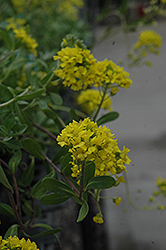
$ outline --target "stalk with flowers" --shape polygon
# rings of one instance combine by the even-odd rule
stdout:
[[[111,98],[117,94],[120,89],[128,89],[132,84],[129,73],[111,60],[98,61],[91,52],[81,40],[72,35],[68,35],[63,39],[60,50],[53,55],[53,60],[47,62],[38,49],[38,43],[30,34],[29,26],[23,18],[10,17],[1,23],[0,30],[2,47],[0,61],[1,70],[0,77],[0,180],[3,190],[8,196],[9,202],[0,202],[0,213],[9,216],[14,222],[6,231],[4,238],[0,237],[0,249],[16,249],[37,249],[36,244],[23,238],[36,238],[54,234],[58,244],[57,234],[62,230],[40,222],[40,215],[41,211],[39,203],[48,206],[61,204],[72,198],[80,207],[76,220],[80,222],[85,219],[89,211],[89,195],[95,200],[98,211],[92,218],[95,223],[103,224],[104,216],[99,201],[104,198],[101,194],[103,189],[116,188],[120,183],[124,183],[123,172],[127,172],[127,166],[131,161],[128,155],[129,149],[124,146],[123,150],[119,148],[117,139],[111,130],[105,124],[118,118],[119,114],[111,109]],[[136,61],[131,53],[128,58],[134,61],[130,64],[137,65],[147,55],[145,52],[157,53],[161,43],[160,37],[153,33],[156,43],[152,40],[150,45],[147,33],[140,36],[140,41],[134,47],[134,53],[138,53]],[[75,92],[72,96],[77,96],[77,109],[68,104],[64,106],[63,94],[70,89]],[[29,8],[32,1],[21,1],[12,0],[13,4],[19,9],[19,13],[25,5]],[[35,173],[39,161],[45,176],[38,179]],[[52,1],[42,1],[34,1],[31,7],[45,6]],[[64,1],[62,6],[58,3],[58,12],[63,10],[64,5],[67,9],[70,1]],[[112,201],[118,206],[121,201],[121,197],[112,197]],[[41,232],[34,234],[30,232],[39,227]],[[74,1],[76,5],[81,5],[82,1]],[[105,109],[105,115],[101,114],[101,109]]]

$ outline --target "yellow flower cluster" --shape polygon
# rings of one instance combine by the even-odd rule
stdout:
[[[156,184],[159,189],[160,194],[161,193],[164,193],[166,196],[166,179],[162,179],[161,177],[158,177],[156,181]]]
[[[63,84],[66,86],[71,87],[71,89],[76,90],[85,89],[89,86],[93,86],[93,85],[97,87],[106,83],[109,88],[114,88],[114,95],[117,91],[117,85],[123,88],[127,88],[131,86],[132,82],[130,78],[128,73],[121,67],[112,62],[111,60],[97,61],[94,57],[89,51],[91,50],[83,49],[75,45],[75,48],[66,47],[57,53],[58,55],[53,57],[54,60],[60,60],[60,66],[56,69],[55,74],[56,75],[63,80]]]
[[[0,250],[17,250],[15,249],[24,250],[40,250],[37,247],[36,243],[35,242],[31,242],[28,238],[27,242],[24,238],[20,239],[16,236],[11,237],[10,235],[10,237],[6,239],[2,239],[2,236],[0,236]]]
[[[130,160],[127,154],[130,150],[124,147],[122,152],[119,148],[113,134],[111,133],[110,129],[105,126],[101,127],[101,126],[98,127],[97,123],[92,121],[88,118],[86,118],[82,121],[78,122],[74,121],[68,125],[62,130],[60,135],[57,138],[58,143],[61,147],[66,146],[68,147],[71,154],[73,160],[72,163],[72,177],[79,177],[81,169],[81,166],[84,161],[93,161],[95,164],[95,176],[112,175],[119,174],[123,171],[127,171],[126,170],[125,164],[130,164]]]
[[[102,224],[104,221],[101,214],[99,212],[97,215],[93,217],[93,220],[95,223]]]
[[[35,39],[29,36],[26,31],[24,26],[23,26],[25,23],[26,22],[25,19],[16,18],[18,19],[12,18],[7,19],[8,24],[9,23],[6,27],[7,30],[12,29],[13,29],[13,33],[14,33],[16,38],[20,40],[26,46],[28,50],[36,56],[37,56],[37,52],[36,48],[38,45]]]
[[[36,7],[37,5],[38,7],[40,6],[46,10],[47,12],[49,7],[51,6],[55,6],[56,4],[56,9],[59,14],[63,14],[64,16],[68,17],[73,20],[77,20],[78,18],[78,8],[82,8],[83,6],[83,0],[32,0],[34,1],[28,0],[30,1],[24,0],[12,0],[12,2],[16,9],[18,13],[20,13],[24,12],[27,8],[31,10],[31,9]]]
[[[77,20],[78,18],[78,8],[82,8],[83,6],[83,1],[81,0],[62,0],[64,1],[59,1],[59,4],[57,10],[59,14],[63,14],[67,17],[73,20]]]
[[[147,52],[156,53],[154,54],[159,54],[159,50],[161,46],[162,42],[162,39],[160,35],[156,32],[152,30],[145,30],[140,33],[139,38],[137,42],[134,46],[135,51],[136,50],[141,49],[142,51],[142,55],[144,58],[147,54]]]
[[[63,80],[63,84],[66,86],[70,87],[70,85],[73,90],[79,90],[83,88],[86,88],[94,83],[94,79],[95,75],[91,73],[91,65],[94,65],[96,61],[93,56],[90,52],[90,50],[79,48],[78,46],[75,46],[75,48],[66,47],[57,53],[59,55],[53,57],[54,61],[59,59],[61,63],[59,68],[55,71],[55,74]]]
[[[103,93],[104,92],[99,92],[98,90],[92,89],[82,90],[81,92],[77,99],[78,104],[81,105],[87,114],[92,114],[98,107],[102,99]],[[110,97],[106,94],[103,102],[101,108],[111,111],[112,110],[111,105],[111,101]]]

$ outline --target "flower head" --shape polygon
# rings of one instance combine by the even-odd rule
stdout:
[[[94,79],[90,73],[90,66],[94,64],[96,60],[90,52],[90,50],[80,48],[76,45],[75,44],[75,48],[66,47],[57,53],[59,55],[57,56],[53,56],[54,60],[60,60],[60,67],[55,71],[55,75],[56,75],[62,79],[65,86],[71,87],[71,89],[75,90],[79,90],[83,88],[87,88],[87,87],[92,85],[94,81]],[[90,77],[92,77],[91,81]]]
[[[53,56],[54,60],[60,60],[60,66],[56,69],[55,73],[58,77],[62,79],[64,85],[70,87],[72,89],[77,91],[81,89],[86,89],[87,87],[94,86],[98,87],[106,84],[108,88],[113,88],[117,87],[126,88],[130,87],[132,83],[131,79],[129,78],[129,74],[121,67],[112,62],[111,60],[97,61],[91,53],[90,50],[85,49],[78,47],[75,43],[75,48],[66,47],[62,49],[58,52],[58,56]],[[117,92],[117,90],[113,92]]]
[[[6,249],[10,250],[14,250],[18,249],[23,250],[40,250],[37,247],[36,243],[35,242],[31,242],[29,238],[26,242],[26,240],[24,238],[20,239],[16,236],[11,236],[8,238],[3,240],[1,236],[0,237],[0,249],[2,250],[6,250]]]
[[[145,56],[146,51],[147,52],[149,52],[153,53],[158,54],[162,43],[162,39],[160,35],[156,32],[152,30],[145,30],[140,33],[139,38],[137,42],[134,46],[134,48],[135,50],[142,49],[142,54],[143,52]]]
[[[104,222],[102,215],[99,213],[97,215],[93,217],[93,221],[96,223],[101,224]]]
[[[90,114],[97,109],[101,101],[103,94],[103,92],[99,92],[98,90],[92,89],[82,90],[81,92],[77,99],[78,103],[79,104],[80,104],[87,113],[88,114]],[[111,111],[112,110],[111,105],[111,100],[108,95],[105,95],[105,97],[102,105],[101,108]]]
[[[87,118],[82,121],[78,122],[74,121],[68,125],[62,130],[60,135],[57,138],[58,143],[61,147],[66,146],[71,154],[72,160],[73,158],[72,165],[73,165],[72,170],[72,176],[76,177],[80,175],[80,167],[83,161],[93,161],[95,164],[95,176],[110,175],[120,174],[122,171],[126,171],[125,164],[129,164],[130,160],[126,153],[130,150],[124,147],[122,152],[118,147],[117,142],[110,130],[110,129],[105,126],[101,127],[101,126],[98,127],[97,123],[92,121],[88,118]]]
[[[113,201],[117,207],[119,205],[121,201],[121,197],[115,197],[114,196]]]

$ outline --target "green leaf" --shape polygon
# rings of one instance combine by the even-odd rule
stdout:
[[[43,109],[43,111],[48,118],[55,120],[57,118],[57,114],[53,111],[50,109]]]
[[[1,183],[6,187],[13,193],[13,189],[8,180],[5,174],[5,172],[4,172],[2,167],[0,165],[0,183]]]
[[[6,101],[10,101],[8,100],[12,99],[13,96],[12,95],[6,86],[5,86],[0,83],[0,98],[2,102],[3,99],[4,103]]]
[[[71,176],[72,171],[71,170],[71,166],[72,166],[70,162],[72,161],[72,158],[70,153],[66,154],[66,155],[61,157],[60,161],[61,167],[61,171],[63,174],[64,172],[66,176]]]
[[[6,239],[11,236],[15,236],[16,235],[17,237],[18,230],[18,226],[19,225],[15,224],[11,226],[7,231],[4,237],[4,239]]]
[[[51,98],[53,102],[55,105],[59,105],[59,106],[63,104],[63,100],[61,96],[59,94],[55,93],[50,93]]]
[[[5,145],[7,147],[11,149],[17,150],[21,148],[22,146],[20,142],[13,139],[9,141],[1,141],[1,143]]]
[[[86,216],[88,214],[89,208],[88,203],[87,202],[83,202],[85,203],[81,206],[77,220],[77,222],[81,222]]]
[[[29,237],[33,239],[42,237],[50,235],[53,235],[61,231],[61,229],[59,228],[55,229],[52,229],[46,230],[42,232],[35,235]]]
[[[70,109],[70,112],[69,113],[72,120],[79,121],[79,117],[76,112],[75,109]]]
[[[88,184],[86,188],[89,189],[106,189],[112,187],[115,183],[115,179],[113,177],[109,176],[98,176],[96,177],[92,177],[94,178],[90,179]]]
[[[13,42],[7,32],[3,30],[0,30],[0,34],[5,42],[9,49],[12,49],[13,47]]]
[[[64,202],[71,196],[65,195],[63,196],[58,194],[52,193],[50,194],[48,194],[41,197],[40,202],[45,205],[56,205]]]
[[[34,157],[33,157],[29,166],[24,170],[21,181],[22,185],[23,186],[25,187],[31,184],[32,181],[34,176],[34,166],[35,162]]]
[[[31,100],[41,96],[45,91],[45,89],[41,89],[31,94],[24,95],[20,96],[17,97],[17,100]]]
[[[41,180],[33,186],[30,193],[33,198],[38,199],[46,193],[46,190],[44,186],[42,180],[43,182],[43,179]]]
[[[15,218],[13,210],[10,206],[4,203],[1,203],[0,201],[0,214],[4,214],[12,218]]]
[[[18,115],[19,119],[22,124],[27,124],[30,131],[32,131],[32,125],[25,112],[22,111],[17,103],[15,103],[15,107],[17,115]]]
[[[16,135],[21,135],[26,131],[27,127],[27,125],[25,124],[15,124],[12,129],[13,131],[13,133],[14,131]]]
[[[64,196],[68,196],[75,195],[75,194],[71,187],[69,186],[65,183],[56,179],[52,178],[49,178],[47,177],[43,179],[43,184],[46,190],[47,190],[56,194]]]
[[[89,162],[85,165],[84,180],[84,184],[86,185],[90,179],[94,177],[95,171],[95,166],[94,162]]]
[[[97,120],[97,122],[98,126],[104,124],[108,122],[110,122],[118,118],[119,116],[119,114],[117,112],[113,111],[114,112],[110,112],[104,115]]]
[[[15,153],[10,160],[8,164],[12,174],[16,174],[14,173],[18,170],[17,169],[22,157],[22,153],[21,150],[16,151]]]
[[[41,214],[41,212],[38,206],[37,205],[36,203],[35,206],[31,200],[26,200],[22,206],[22,208],[25,214],[28,215],[29,219],[32,215],[32,212],[35,219],[36,218],[40,216]]]
[[[61,157],[62,157],[67,154],[68,150],[66,147],[59,147],[61,148],[57,151],[52,159],[52,161],[54,164],[58,164],[60,161]]]
[[[40,160],[44,160],[45,158],[43,154],[42,155],[42,150],[39,144],[35,141],[31,139],[27,138],[23,141],[23,147],[27,150],[33,155],[37,158],[42,159]]]

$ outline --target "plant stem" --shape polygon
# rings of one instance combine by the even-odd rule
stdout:
[[[46,129],[42,127],[41,126],[34,123],[33,122],[33,126],[37,128],[45,133],[54,140],[56,140],[56,136],[55,136],[50,132]]]
[[[101,100],[101,101],[96,112],[94,116],[93,121],[96,121],[97,116],[100,110],[104,100],[107,90],[107,86],[105,86],[105,88],[103,92],[103,94]]]
[[[78,196],[80,194],[79,191],[74,185],[68,178],[65,174],[61,172],[59,168],[50,160],[44,152],[42,152],[43,156],[44,156],[46,161],[48,162],[51,167],[52,165],[52,168],[64,178],[72,188],[77,194]]]
[[[13,174],[12,173],[12,177],[15,189],[16,197],[18,212],[21,219],[22,217],[21,212],[21,208],[19,196],[18,187],[15,175]],[[1,159],[0,158],[0,162],[11,172],[9,167],[7,163]]]
[[[84,181],[85,166],[85,159],[82,163],[81,169],[81,173],[80,186],[80,191],[79,198],[81,202],[83,199],[83,195]]]
[[[0,59],[0,63],[13,53],[13,51],[10,51],[9,53],[4,56],[4,57]]]
[[[17,100],[17,97],[19,97],[25,95],[29,90],[29,88],[26,88],[28,89],[24,89],[26,90],[24,91],[19,95],[6,102],[1,104],[0,103],[0,108],[3,107],[4,107],[8,105]]]
[[[18,223],[21,228],[25,229],[26,228],[22,222],[22,221],[17,211],[17,207],[14,200],[13,196],[11,192],[8,188],[5,187],[7,191],[10,201],[14,214]]]

